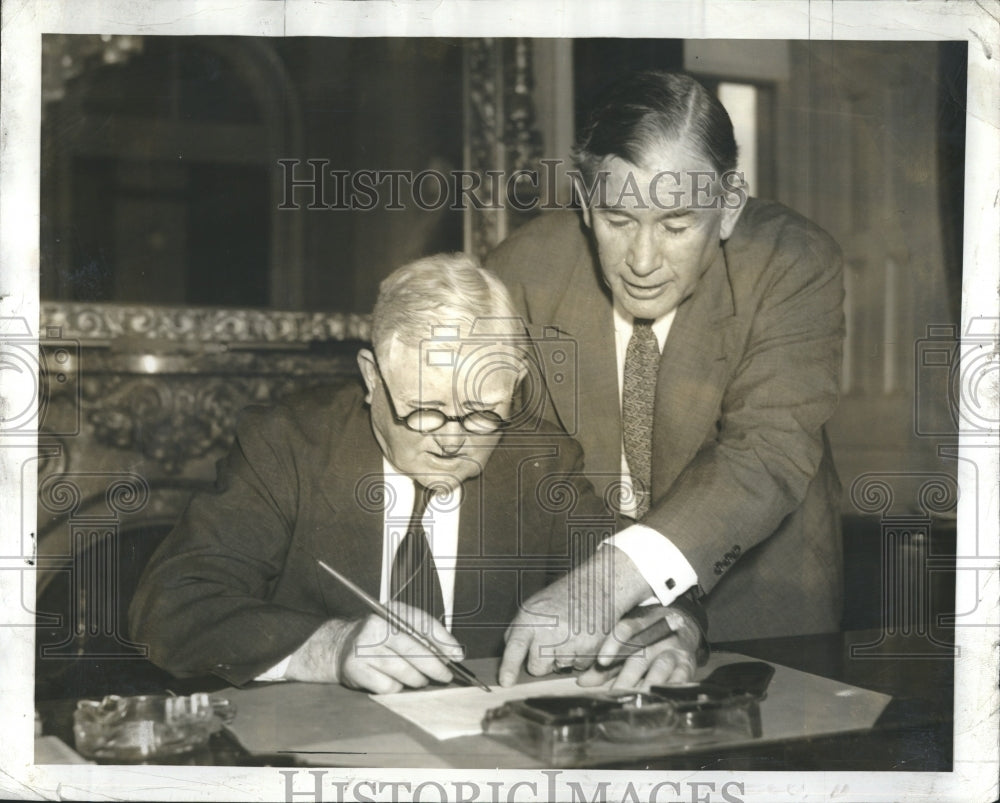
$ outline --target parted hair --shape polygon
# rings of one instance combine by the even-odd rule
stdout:
[[[585,180],[591,184],[607,157],[615,156],[635,165],[640,165],[645,155],[660,143],[685,138],[708,158],[720,175],[736,169],[738,152],[730,117],[719,100],[695,80],[686,74],[655,71],[641,71],[617,80],[600,94],[573,150],[573,160]]]

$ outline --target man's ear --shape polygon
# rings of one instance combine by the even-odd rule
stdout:
[[[362,348],[357,355],[357,361],[367,390],[365,398],[366,403],[371,403],[372,397],[377,381],[377,372],[374,355],[370,349]]]
[[[720,239],[725,240],[729,239],[744,208],[748,197],[748,186],[744,180],[742,174],[734,171],[723,176],[720,198],[722,205],[722,216],[720,228]]]

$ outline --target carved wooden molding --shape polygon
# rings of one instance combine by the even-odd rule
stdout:
[[[521,169],[536,170],[542,154],[541,136],[537,128],[533,94],[534,84],[531,41],[523,38],[483,38],[470,41],[465,54],[465,83],[467,163],[465,167],[482,175],[484,188],[490,186],[489,171],[498,171],[503,185],[508,176]],[[506,209],[487,208],[481,209],[470,206],[466,211],[466,249],[481,259],[508,234],[508,213]],[[518,186],[518,198],[526,203],[527,184]]]
[[[504,142],[506,150],[507,168],[512,171],[537,168],[537,162],[542,156],[542,138],[538,129],[533,95],[534,85],[533,53],[531,40],[522,38],[505,40],[504,69],[504,91],[505,99]]]
[[[43,302],[41,310],[41,331],[44,337],[54,326],[60,329],[59,338],[80,340],[83,346],[95,341],[104,342],[120,338],[138,338],[179,342],[262,344],[305,344],[317,341],[369,340],[370,316],[357,314],[200,307],[183,307],[65,302]]]
[[[87,419],[97,443],[139,453],[153,460],[169,474],[181,473],[187,463],[210,453],[227,450],[234,437],[238,415],[249,404],[268,404],[309,382],[291,377],[223,377],[214,376],[168,377],[134,377],[112,376],[102,382],[84,383],[84,403],[88,412]]]
[[[353,344],[345,343],[344,353],[319,355],[241,354],[198,355],[188,360],[180,358],[175,362],[157,359],[159,370],[147,372],[131,368],[132,355],[101,354],[83,355],[78,395],[68,392],[53,393],[47,418],[43,425],[40,444],[61,443],[60,453],[46,463],[44,473],[84,465],[91,449],[104,447],[132,452],[152,461],[167,475],[185,474],[189,463],[209,455],[221,456],[232,442],[239,412],[250,404],[271,404],[292,393],[314,385],[351,381],[356,375]],[[78,435],[57,440],[50,426],[74,417],[82,421]]]
[[[42,427],[42,442],[62,445],[44,467],[46,472],[72,470],[96,461],[101,450],[126,450],[151,462],[153,475],[186,476],[190,465],[203,458],[221,456],[233,441],[238,413],[249,404],[270,404],[297,390],[314,385],[350,380],[356,376],[355,352],[369,336],[369,316],[341,314],[218,308],[193,308],[81,303],[44,303],[41,316],[42,343],[75,343],[60,350],[68,356],[50,371]],[[306,348],[317,343],[330,345],[319,349]],[[61,381],[52,381],[57,366]]]

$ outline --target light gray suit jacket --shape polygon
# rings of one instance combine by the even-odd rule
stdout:
[[[653,503],[643,522],[670,538],[696,570],[709,617],[713,641],[838,630],[842,600],[842,552],[839,515],[841,493],[824,428],[837,403],[843,334],[842,262],[838,246],[825,232],[781,205],[750,199],[733,233],[690,296],[679,307],[661,357],[654,417],[652,484]],[[515,232],[490,255],[486,264],[505,280],[532,325],[557,327],[560,335],[575,340],[578,360],[575,381],[549,382],[550,399],[557,417],[584,447],[585,470],[599,492],[620,477],[621,421],[611,301],[600,275],[591,241],[576,212],[549,212]]]

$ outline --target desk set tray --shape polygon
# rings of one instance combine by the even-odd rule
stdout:
[[[722,666],[700,683],[654,686],[647,692],[599,693],[566,697],[541,696],[508,702],[487,712],[483,722],[483,733],[554,767],[564,768],[683,752],[710,744],[751,740],[762,736],[760,707],[774,668],[763,662],[743,662]]]

